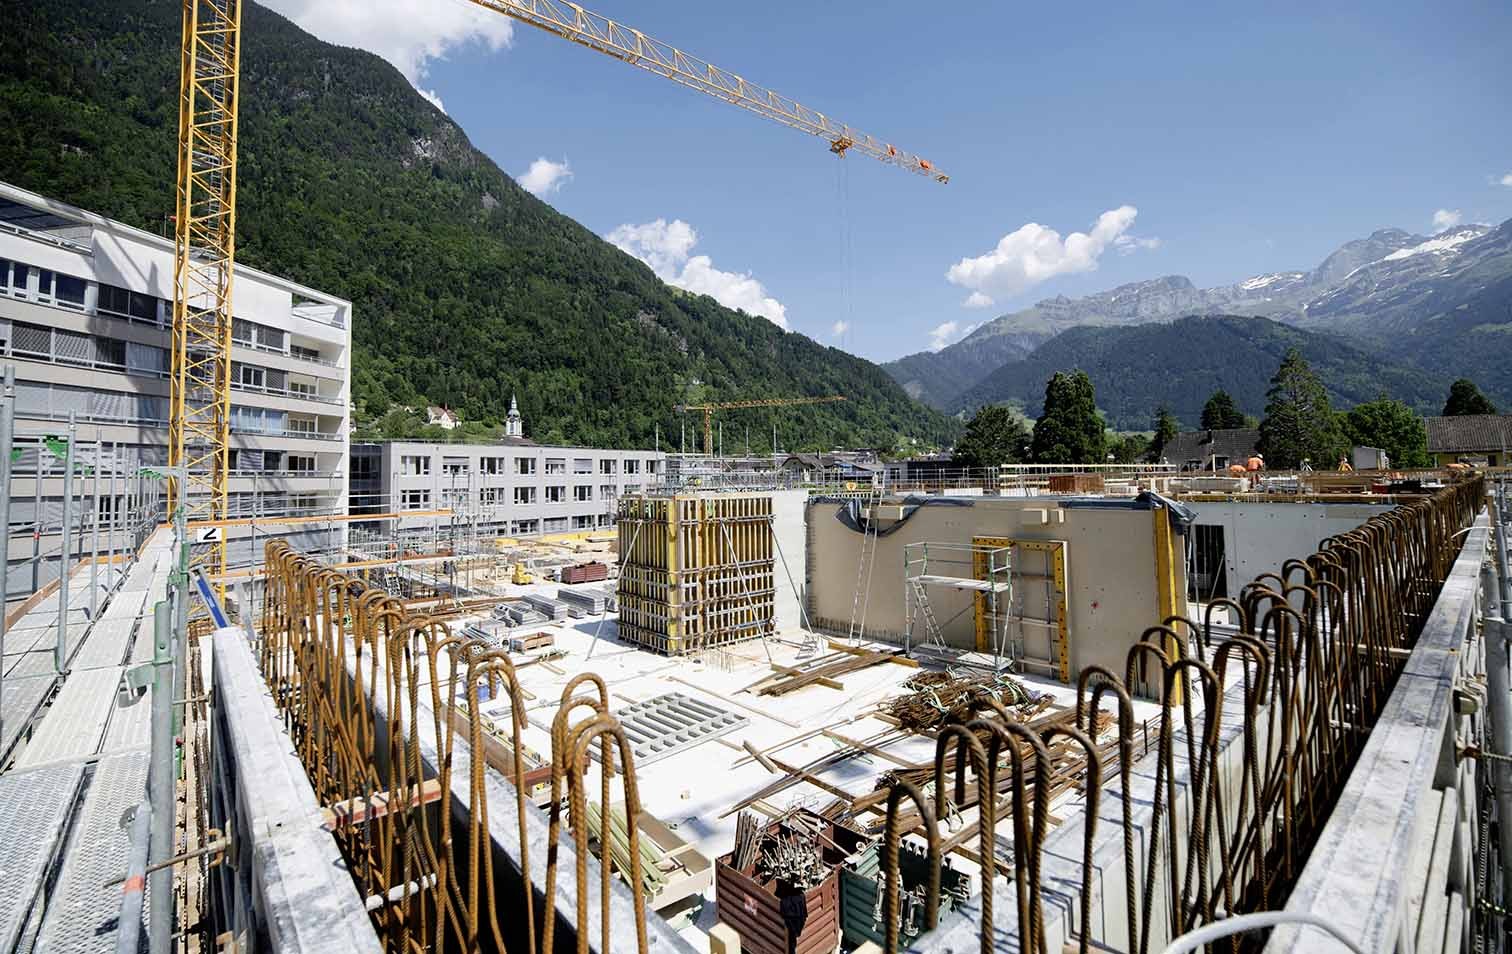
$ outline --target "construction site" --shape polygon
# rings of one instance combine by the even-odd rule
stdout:
[[[349,304],[247,269],[248,298],[274,317],[253,329],[233,294],[240,5],[233,0],[185,0],[177,217],[171,244],[12,189],[0,214],[6,262],[31,254],[81,275],[79,307],[104,322],[114,274],[102,264],[123,235],[172,265],[172,287],[118,318],[164,337],[164,415],[34,403],[9,364],[0,409],[6,604],[0,642],[0,952],[703,952],[1242,951],[1452,952],[1505,950],[1512,893],[1512,705],[1507,646],[1512,609],[1508,471],[1467,466],[1419,470],[1185,472],[1171,463],[947,468],[840,453],[725,455],[722,423],[743,409],[836,403],[846,396],[743,397],[691,405],[694,452],[562,448],[525,441],[515,406],[503,441],[491,445],[349,444]],[[944,184],[936,165],[573,4],[480,0],[478,5],[818,137],[836,154],[871,157]],[[6,358],[31,375],[54,375],[69,314],[36,350],[16,347],[6,312]],[[232,372],[261,351],[311,382]],[[296,418],[249,418],[241,411],[272,389],[263,413],[297,401]],[[114,362],[88,364],[97,398]],[[36,274],[21,305],[40,309]]]

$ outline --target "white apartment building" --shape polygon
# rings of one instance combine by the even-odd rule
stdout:
[[[481,536],[532,536],[613,528],[619,496],[652,488],[663,480],[665,453],[655,451],[619,450],[539,445],[523,438],[523,424],[513,398],[505,440],[490,444],[456,444],[404,441],[352,444],[352,512],[453,510],[456,520],[476,528]],[[395,521],[399,533],[424,531],[438,528],[437,517],[417,517]],[[441,519],[440,526],[452,525],[453,520]]]
[[[19,439],[29,435],[66,436],[70,411],[77,424],[76,444],[91,461],[97,441],[101,460],[131,468],[167,463],[174,245],[167,239],[0,182],[0,346],[16,377],[15,429]],[[352,307],[351,303],[246,266],[235,272],[232,388],[230,516],[265,517],[346,513]],[[63,493],[62,464],[49,453],[25,449],[13,466],[7,584],[12,599],[55,576]],[[336,545],[342,524],[265,525],[228,531],[228,563],[234,567],[254,563],[269,534],[289,536],[297,547],[313,549]],[[98,506],[105,519],[121,510],[115,490],[107,490]]]

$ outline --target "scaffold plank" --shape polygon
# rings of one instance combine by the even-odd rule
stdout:
[[[71,954],[82,951],[113,951],[121,906],[120,882],[125,879],[130,845],[129,830],[120,823],[128,811],[145,800],[149,754],[144,750],[101,758],[86,787],[83,805],[64,852],[63,863],[55,888],[49,896],[36,949],[40,954]],[[142,937],[146,937],[147,906],[144,899]]]
[[[5,879],[5,890],[0,891],[0,952],[14,950],[33,907],[41,897],[45,879],[66,826],[83,772],[82,762],[0,775],[0,869]],[[39,811],[38,806],[46,806],[47,810]]]
[[[84,759],[96,755],[113,707],[123,668],[119,666],[113,668],[82,670],[69,673],[57,697],[48,710],[16,764],[17,769],[58,762]]]
[[[103,619],[96,623],[87,636],[84,646],[70,665],[73,670],[95,669],[120,666],[130,646],[137,621],[133,619]]]

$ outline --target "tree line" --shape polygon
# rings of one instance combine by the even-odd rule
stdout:
[[[1430,466],[1425,421],[1405,403],[1386,394],[1342,412],[1332,409],[1324,383],[1295,347],[1285,353],[1267,391],[1264,413],[1259,419],[1246,414],[1226,391],[1219,389],[1205,403],[1199,424],[1201,430],[1257,428],[1258,448],[1270,469],[1297,469],[1306,462],[1321,469],[1330,467],[1356,445],[1383,449],[1395,467]],[[961,466],[990,468],[1016,463],[1094,464],[1156,461],[1180,431],[1180,424],[1166,406],[1159,409],[1150,434],[1119,434],[1109,429],[1097,408],[1094,384],[1083,370],[1055,372],[1046,385],[1043,415],[1032,423],[1013,407],[991,404],[977,410],[954,449],[954,458]],[[1494,406],[1473,381],[1462,379],[1451,385],[1442,416],[1497,413]]]

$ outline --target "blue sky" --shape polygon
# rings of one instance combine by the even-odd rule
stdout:
[[[640,255],[668,279],[783,320],[789,328],[882,361],[953,339],[974,324],[1046,297],[1084,294],[1129,281],[1176,273],[1208,286],[1267,271],[1310,267],[1342,242],[1388,225],[1432,233],[1435,219],[1498,222],[1512,218],[1512,56],[1512,6],[1504,2],[1397,4],[958,4],[927,9],[913,3],[695,3],[688,0],[596,0],[588,6],[933,161],[953,177],[946,187],[858,156],[837,161],[819,141],[457,0],[272,0],[272,5],[323,38],[383,54],[433,97],[502,168],[532,184],[556,208]]]

